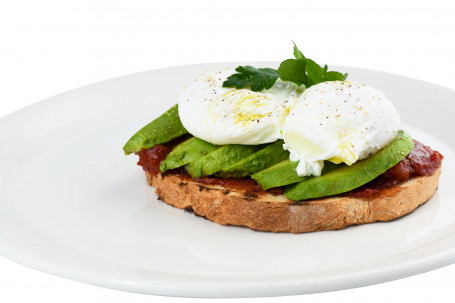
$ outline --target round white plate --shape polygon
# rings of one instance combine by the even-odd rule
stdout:
[[[397,279],[437,268],[455,262],[455,139],[453,122],[455,91],[432,84],[383,72],[341,67],[335,69],[350,73],[349,79],[365,82],[384,91],[395,104],[401,115],[404,127],[414,137],[438,150],[445,156],[439,189],[431,200],[410,215],[396,221],[350,227],[345,230],[294,235],[255,232],[246,228],[221,226],[158,201],[152,188],[147,185],[142,169],[136,165],[137,156],[123,156],[122,147],[132,134],[176,103],[181,88],[200,72],[220,66],[238,66],[218,63],[162,69],[125,76],[95,84],[53,97],[14,113],[0,120],[0,253],[15,261],[46,272],[91,284],[128,291],[161,295],[199,297],[243,297],[287,295],[329,291],[362,286]],[[257,66],[276,66],[270,63],[253,63]]]

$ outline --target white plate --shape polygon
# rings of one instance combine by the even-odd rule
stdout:
[[[340,67],[336,69],[350,74],[350,79],[365,82],[383,90],[394,102],[401,115],[404,126],[414,137],[445,154],[439,189],[430,201],[410,215],[396,221],[351,227],[341,231],[323,232],[296,235],[255,232],[245,228],[221,226],[157,201],[154,190],[147,185],[141,168],[136,166],[137,156],[124,157],[121,147],[132,134],[176,102],[180,89],[200,72],[219,66],[238,65],[231,63],[177,67],[140,73],[102,82],[75,90],[43,101],[0,119],[0,253],[12,260],[49,273],[96,285],[128,291],[160,295],[202,297],[242,297],[287,295],[328,291],[362,286],[397,279],[437,268],[455,262],[455,140],[453,122],[455,91],[432,84],[382,72]],[[274,66],[274,63],[254,63],[255,66]]]

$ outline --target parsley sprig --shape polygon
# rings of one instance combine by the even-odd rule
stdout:
[[[223,87],[234,87],[238,89],[248,87],[248,86],[254,91],[260,91],[271,88],[280,75],[279,75],[277,70],[270,68],[255,68],[251,66],[240,66],[235,69],[238,73],[232,75],[227,78],[223,83]]]
[[[249,88],[253,91],[260,91],[271,88],[279,77],[284,81],[289,81],[299,85],[303,85],[307,88],[316,84],[327,81],[343,81],[347,78],[348,74],[343,74],[336,71],[328,71],[328,65],[322,67],[314,61],[305,57],[294,42],[293,52],[295,59],[287,59],[282,62],[277,70],[270,68],[255,68],[251,66],[240,66],[235,69],[236,73],[228,77],[223,83],[223,87],[235,87],[236,89],[245,88]]]

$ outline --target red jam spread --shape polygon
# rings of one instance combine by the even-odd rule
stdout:
[[[154,145],[151,149],[142,149],[139,153],[139,161],[137,164],[143,167],[144,171],[146,171],[152,174],[156,174],[160,173],[160,164],[167,156],[172,150],[175,146],[184,141],[189,136],[182,136],[182,137],[175,139],[172,141],[163,145],[159,144]]]
[[[423,176],[431,175],[440,167],[443,156],[438,152],[433,150],[429,147],[424,145],[418,141],[414,140],[415,146],[411,153],[403,159],[396,165],[388,170],[384,173],[368,183],[348,193],[348,195],[358,198],[368,199],[377,195],[381,190],[392,187],[413,178]],[[174,141],[170,143],[162,145],[158,144],[151,148],[140,152],[138,165],[142,166],[144,170],[152,174],[156,174],[160,173],[160,164],[178,143]],[[250,178],[228,178],[204,177],[196,180],[202,184],[213,185],[219,185],[229,189],[243,190],[254,193],[259,193],[263,191],[258,183]],[[179,175],[185,178],[191,178],[183,167],[182,168],[166,171],[165,175],[172,174]],[[267,190],[267,192],[277,194],[282,194],[282,188],[274,188]]]
[[[371,198],[377,195],[381,190],[392,187],[413,178],[423,176],[427,176],[431,175],[440,167],[443,157],[439,152],[433,150],[428,146],[424,145],[418,141],[414,140],[414,149],[403,159],[399,163],[368,183],[350,192],[348,195],[359,198]]]
[[[204,184],[211,185],[217,185],[222,186],[226,188],[239,190],[243,190],[256,193],[264,192],[259,184],[254,180],[250,178],[227,178],[207,177],[198,179],[194,179]],[[266,190],[266,192],[276,194],[282,194],[283,192],[282,188],[273,188]],[[191,178],[190,176],[187,177]]]
[[[149,149],[142,149],[139,155],[139,161],[137,164],[143,167],[144,170],[152,174],[156,174],[160,173],[160,163],[164,160],[171,150],[171,149],[164,145],[158,144]]]

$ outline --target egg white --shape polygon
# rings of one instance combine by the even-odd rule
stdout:
[[[239,144],[252,145],[273,142],[282,138],[282,131],[285,119],[289,112],[289,108],[300,94],[299,87],[295,84],[278,80],[271,89],[259,92],[254,92],[248,89],[225,88],[222,85],[226,78],[236,72],[231,67],[215,71],[207,72],[201,75],[184,88],[179,99],[179,115],[183,125],[192,135],[216,145],[229,144]]]
[[[320,177],[324,159],[336,163],[344,163],[351,165],[357,161],[369,157],[387,145],[395,138],[400,126],[400,118],[393,105],[382,92],[364,84],[345,81],[334,81],[317,84],[309,88],[297,99],[285,121],[284,130],[284,148],[290,151],[290,160],[299,161],[297,172],[299,176],[315,175]]]

